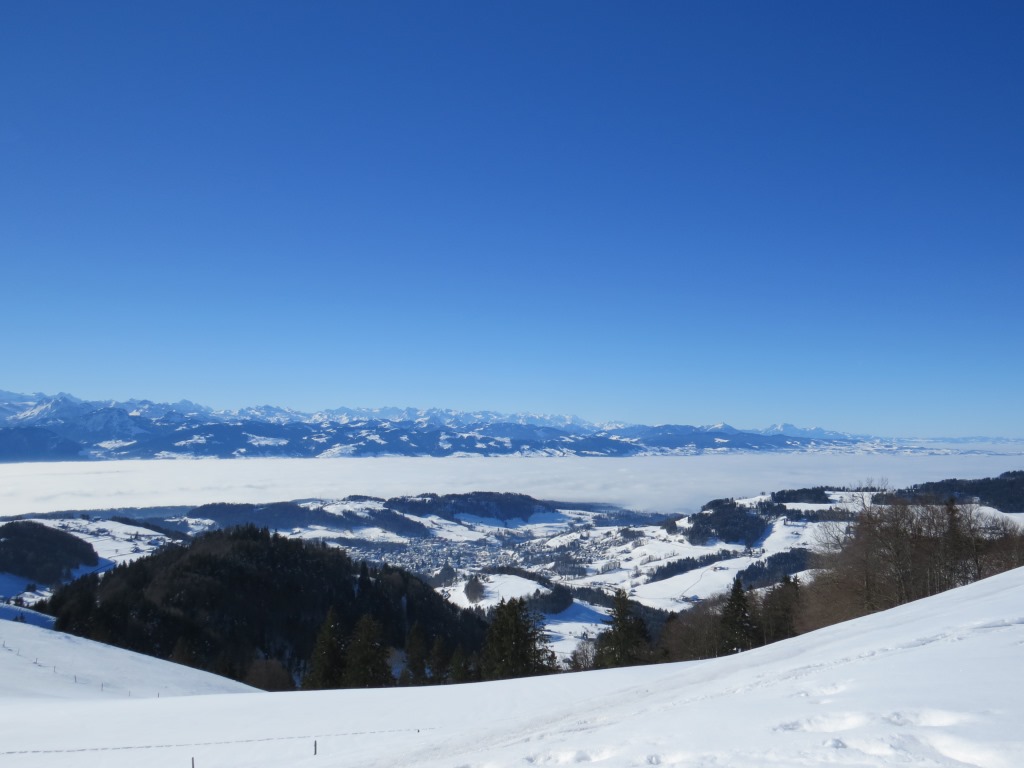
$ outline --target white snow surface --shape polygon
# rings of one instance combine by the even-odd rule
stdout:
[[[54,617],[47,614],[40,613],[30,608],[4,603],[0,603],[0,619],[5,620],[23,622],[35,626],[50,629],[53,627],[55,621]]]
[[[73,637],[62,641],[70,650],[55,673],[47,666],[54,633],[7,623],[0,624],[8,647],[16,637],[21,655],[0,648],[0,763],[33,768],[96,766],[107,768],[198,766],[240,767],[485,768],[599,763],[604,766],[662,765],[745,768],[823,766],[965,768],[1011,768],[1024,765],[1023,698],[1024,570],[1017,570],[935,597],[739,655],[714,660],[460,686],[274,694],[202,695],[143,699],[62,679],[62,667],[91,666],[93,680],[126,668],[119,651],[110,650],[109,668],[88,652],[93,646]],[[165,663],[141,659],[131,681],[149,682],[148,692],[171,681]],[[195,671],[180,667],[181,680]],[[38,648],[39,666],[29,658]]]
[[[848,486],[886,479],[895,487],[952,477],[969,478],[992,476],[1024,466],[1023,457],[991,455],[902,455],[795,453],[737,454],[689,456],[595,457],[405,457],[302,459],[271,458],[20,463],[0,464],[0,510],[9,515],[67,510],[202,504],[215,501],[261,503],[300,498],[340,499],[357,494],[387,497],[433,492],[510,491],[553,500],[609,503],[636,509],[664,512],[692,512],[713,497],[755,495],[763,491],[820,485]]]
[[[90,544],[102,562],[100,568],[82,567],[75,573],[76,577],[93,570],[105,570],[115,564],[127,563],[149,554],[155,549],[169,542],[168,537],[145,528],[107,519],[98,520],[68,519],[26,518],[27,520],[72,534]]]
[[[88,706],[120,699],[248,692],[257,690],[246,685],[198,670],[33,625],[32,612],[25,612],[27,621],[0,621],[0,710],[4,724],[0,726],[0,755],[9,754],[8,715],[13,709],[43,700],[49,707],[57,707],[53,700],[84,700]],[[90,720],[84,709],[82,715]]]
[[[508,600],[528,597],[539,591],[542,594],[548,594],[551,590],[535,581],[511,574],[481,574],[479,578],[484,588],[484,597],[475,604],[468,599],[465,592],[466,581],[462,580],[452,587],[446,590],[449,601],[462,608],[478,607],[485,610],[498,605],[501,600]]]

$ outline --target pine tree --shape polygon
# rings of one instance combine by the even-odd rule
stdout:
[[[524,599],[514,598],[508,601],[503,599],[495,608],[485,642],[481,664],[484,678],[490,680],[529,676],[555,671],[556,663],[554,655],[547,644],[539,617],[530,611]]]
[[[762,631],[764,644],[771,643],[796,636],[796,619],[800,598],[799,583],[798,579],[784,575],[782,581],[769,589],[762,598],[759,621]]]
[[[365,603],[369,601],[371,596],[370,594],[372,586],[372,582],[370,578],[367,562],[365,560],[360,563],[359,573],[357,583],[357,598],[361,603]]]
[[[477,575],[473,574],[467,581],[464,587],[464,592],[470,603],[476,603],[483,599],[486,591],[484,586]]]
[[[733,582],[732,586],[721,616],[721,653],[726,654],[737,653],[754,647],[757,635],[757,631],[751,616],[746,596],[738,574]]]
[[[382,627],[370,614],[364,614],[356,624],[346,653],[343,680],[345,687],[358,688],[384,687],[392,684],[394,680],[388,662],[389,650],[382,640]]]
[[[309,665],[309,669],[302,682],[302,689],[309,690],[338,688],[342,686],[345,662],[345,650],[342,630],[333,606],[329,611],[318,633]]]
[[[450,659],[450,669],[449,676],[450,682],[458,684],[470,682],[474,680],[473,666],[463,650],[462,645],[457,646]]]
[[[418,622],[414,622],[407,635],[405,644],[406,658],[406,666],[411,684],[416,685],[423,685],[427,679],[427,645],[422,629]]]
[[[435,684],[442,684],[447,681],[449,674],[449,666],[450,658],[448,650],[442,637],[436,636],[430,654],[429,662],[431,682]]]
[[[607,668],[634,665],[644,663],[647,659],[649,637],[644,621],[631,613],[628,597],[623,590],[619,588],[614,595],[612,611],[608,621],[609,627],[597,637],[594,662],[598,668]]]

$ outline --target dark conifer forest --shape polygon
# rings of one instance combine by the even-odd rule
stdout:
[[[27,521],[16,521],[0,526],[0,572],[14,573],[30,578],[43,585],[55,584],[70,577],[72,571],[81,566],[98,566],[98,556],[90,544],[68,533],[39,523]]]
[[[385,659],[392,649],[403,649],[414,624],[428,647],[437,644],[450,655],[457,648],[473,656],[481,650],[487,626],[479,616],[451,605],[420,579],[399,569],[353,562],[342,550],[317,543],[290,539],[250,525],[203,534],[187,546],[172,545],[148,557],[118,567],[103,576],[84,577],[58,590],[45,608],[55,615],[60,630],[257,684],[271,677],[275,688],[287,687],[280,680],[301,681],[310,671],[310,661],[330,611],[343,668],[345,655],[363,654],[360,659],[379,659],[368,646],[384,649]],[[366,679],[340,673],[339,684],[367,685]],[[384,685],[392,680],[379,675],[373,680]]]

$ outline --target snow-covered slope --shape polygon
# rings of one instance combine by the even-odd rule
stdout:
[[[55,701],[49,688],[69,685],[44,667],[34,668],[33,685],[9,689],[10,674],[0,676],[0,761],[30,768],[160,766],[248,766],[386,767],[559,765],[597,763],[608,766],[662,765],[755,767],[774,766],[905,766],[1010,768],[1023,765],[1024,669],[1020,663],[1024,637],[1024,569],[909,605],[740,655],[709,661],[461,686],[284,694],[216,695],[140,700],[100,693],[85,700]],[[146,661],[157,680],[167,665]]]
[[[29,624],[38,615],[24,610],[27,621],[0,621],[0,710],[6,714],[9,709],[29,700],[45,699],[53,706],[51,699],[85,700],[98,702],[126,698],[141,698],[223,693],[254,692],[249,686],[204,672]],[[0,742],[0,755],[7,740],[6,734]]]

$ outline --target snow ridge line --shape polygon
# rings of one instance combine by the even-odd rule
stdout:
[[[135,745],[131,746],[110,746],[31,750],[0,751],[0,756],[38,754],[52,754],[160,749],[241,744],[294,740],[302,740],[332,738],[354,736],[405,733],[437,730],[432,728],[415,728],[380,730],[373,730],[327,734],[320,734],[270,737],[170,744]]]

